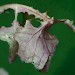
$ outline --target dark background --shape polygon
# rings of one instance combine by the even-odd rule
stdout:
[[[7,42],[0,41],[0,67],[2,67],[6,69],[9,73],[11,75],[75,75],[75,33],[71,30],[65,25],[60,23],[61,24],[56,24],[51,28],[50,33],[53,35],[57,35],[55,36],[59,39],[59,43],[56,50],[55,55],[54,55],[50,65],[50,67],[48,71],[49,72],[43,73],[42,73],[35,69],[33,65],[24,63],[25,62],[21,62],[20,58],[19,60],[19,56],[16,60],[16,61],[11,64],[8,63],[9,50],[9,46],[8,46]],[[49,16],[52,17],[56,18],[57,19],[67,19],[67,18],[71,20],[75,21],[75,0],[0,0],[0,6],[5,4],[16,3],[27,5],[39,10],[41,12],[45,12],[47,11]],[[11,26],[11,22],[13,21],[14,17],[14,12],[9,10],[10,13],[9,14],[5,13],[4,12],[1,16],[0,14],[0,28],[1,26],[5,26],[7,27]],[[22,18],[20,14],[19,16],[19,21]]]

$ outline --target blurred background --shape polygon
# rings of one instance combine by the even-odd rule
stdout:
[[[59,40],[59,43],[56,49],[55,53],[51,62],[50,67],[48,71],[49,72],[44,73],[40,72],[34,68],[35,67],[31,64],[27,64],[23,62],[22,63],[19,57],[17,57],[17,59],[11,64],[10,65],[8,61],[9,53],[9,44],[8,46],[7,42],[0,41],[0,67],[2,67],[8,71],[10,75],[75,75],[75,33],[65,25],[62,23],[57,24],[53,25],[53,27],[49,30],[51,31],[49,31],[51,35],[55,35]],[[69,19],[74,21],[74,25],[75,23],[75,0],[0,0],[0,6],[3,5],[7,4],[16,3],[22,4],[33,7],[33,8],[37,9],[41,12],[43,12],[41,13],[47,12],[47,13],[50,17],[54,17],[56,19]],[[12,22],[14,19],[14,11],[12,10],[7,10],[9,11],[9,15],[8,13],[4,13],[0,15],[0,27],[3,26],[10,27]],[[20,17],[24,14],[20,13],[18,17],[18,21],[20,22],[23,21],[23,17]],[[36,27],[38,27],[39,23],[35,21],[34,20],[33,25]]]

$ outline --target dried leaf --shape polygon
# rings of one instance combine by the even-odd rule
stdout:
[[[56,37],[52,35],[50,35],[48,31],[54,23],[61,22],[65,23],[68,26],[73,30],[75,30],[75,28],[69,20],[56,20],[52,17],[51,19],[47,14],[45,16],[44,14],[39,12],[39,11],[27,6],[18,4],[7,4],[9,5],[2,6],[0,7],[0,11],[1,13],[10,8],[14,10],[15,10],[15,18],[13,22],[11,27],[5,28],[7,27],[1,27],[0,32],[0,39],[4,41],[7,41],[10,47],[9,46],[10,50],[9,52],[10,52],[9,62],[11,62],[9,63],[13,62],[16,57],[17,54],[23,62],[24,61],[26,63],[32,63],[36,68],[36,69],[44,71],[47,71],[50,63],[55,51],[56,47],[58,43],[58,41]],[[18,13],[19,13],[21,12],[25,13],[26,12],[30,15],[35,15],[35,18],[39,18],[43,20],[43,21],[40,20],[41,25],[39,25],[41,26],[37,28],[35,27],[31,24],[31,20],[26,20],[26,25],[25,23],[24,27],[20,26],[17,20]]]

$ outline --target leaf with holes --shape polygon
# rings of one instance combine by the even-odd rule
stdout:
[[[4,41],[7,41],[10,47],[10,51],[9,51],[10,53],[9,62],[12,63],[16,57],[18,55],[22,61],[24,61],[26,63],[32,63],[36,68],[37,69],[43,71],[47,71],[50,63],[51,62],[51,58],[53,57],[56,47],[58,43],[58,41],[56,37],[52,35],[50,35],[48,31],[54,23],[57,23],[62,22],[72,29],[74,31],[75,31],[75,27],[74,27],[73,23],[71,23],[72,21],[64,19],[60,20],[60,19],[57,20],[52,17],[51,19],[47,14],[43,13],[41,13],[37,10],[36,10],[31,7],[23,5],[17,4],[10,4],[2,6],[0,8],[0,13],[5,12],[3,11],[9,9],[9,8],[14,10],[15,14],[15,18],[13,22],[11,27],[5,28],[7,27],[1,27],[0,32],[0,39]],[[25,13],[25,12],[29,15],[34,15],[36,19],[37,18],[40,18],[39,22],[42,24],[37,28],[33,26],[31,22],[33,20],[31,19],[25,21],[27,22],[23,24],[26,24],[22,27],[18,21],[17,20],[18,14],[21,12]]]

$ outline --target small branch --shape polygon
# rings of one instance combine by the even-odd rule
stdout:
[[[75,32],[75,26],[73,25],[73,21],[68,20],[70,19],[60,20],[61,19],[58,20],[54,19],[54,23],[64,23],[65,24]]]

